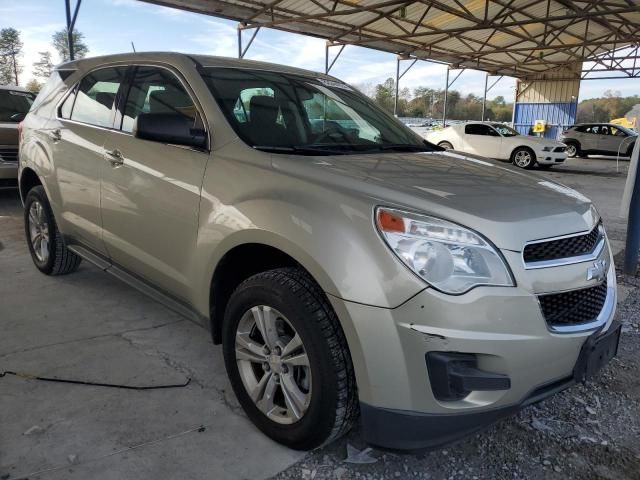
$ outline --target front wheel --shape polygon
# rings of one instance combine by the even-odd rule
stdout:
[[[513,162],[517,167],[525,169],[532,169],[535,165],[536,161],[535,154],[530,148],[522,147],[517,149],[513,152],[512,157]]]
[[[28,192],[25,202],[24,215],[25,233],[30,253],[35,266],[42,272],[48,275],[61,275],[74,272],[79,266],[82,260],[79,256],[67,249],[62,236],[58,229],[51,207],[43,186],[36,186]]]
[[[239,402],[250,419],[261,431],[274,440],[294,449],[308,450],[330,442],[349,431],[358,414],[358,406],[354,373],[345,337],[336,315],[321,290],[305,272],[294,268],[283,268],[256,274],[242,283],[233,294],[227,305],[223,328],[223,349],[226,368],[233,388]]]
[[[454,149],[451,143],[446,141],[441,141],[443,142],[438,143],[438,145],[446,150]]]
[[[569,158],[573,158],[580,155],[580,151],[578,145],[575,143],[571,142],[566,144],[566,151],[567,155]]]

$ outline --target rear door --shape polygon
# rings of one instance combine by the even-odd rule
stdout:
[[[133,66],[130,73],[130,85],[120,107],[122,113],[117,122],[119,130],[107,134],[102,153],[107,161],[102,162],[101,204],[104,242],[112,261],[177,297],[186,298],[188,272],[193,250],[196,246],[201,185],[209,155],[206,151],[136,138],[133,133],[136,118],[140,113],[155,114],[178,113],[189,117],[198,128],[204,126],[203,117],[192,92],[177,72],[161,66]]]
[[[476,124],[472,123],[464,126],[464,135],[465,151],[478,155],[490,158],[499,158],[501,149],[502,138],[498,132],[490,126],[485,124]]]
[[[61,208],[57,221],[63,223],[62,230],[74,241],[83,244],[102,254],[106,253],[101,237],[100,192],[100,171],[104,162],[103,153],[103,146],[107,133],[112,129],[115,112],[115,102],[126,71],[126,67],[109,67],[95,70],[85,76],[72,90],[63,101],[57,113],[57,121],[49,131],[54,156]]]

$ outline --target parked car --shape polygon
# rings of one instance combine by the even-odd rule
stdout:
[[[14,86],[0,86],[0,187],[9,185],[14,187],[17,183],[18,165],[18,128],[19,122],[23,120],[35,98],[34,94],[20,87]]]
[[[426,135],[427,140],[445,148],[478,155],[485,157],[509,161],[520,168],[529,169],[533,168],[536,164],[543,167],[550,167],[557,164],[561,164],[566,160],[565,145],[557,141],[551,139],[521,135],[515,130],[504,124],[492,122],[468,122],[450,126],[442,130],[430,132]]]
[[[570,157],[585,157],[590,154],[631,156],[638,134],[624,126],[611,124],[594,124],[581,124],[570,127],[562,134],[562,141],[567,145],[567,155]]]
[[[458,438],[593,375],[615,354],[621,326],[613,321],[616,298],[616,280],[612,256],[600,216],[587,198],[563,186],[449,152],[425,141],[350,86],[331,76],[268,63],[172,53],[137,53],[78,60],[58,67],[24,121],[20,155],[20,191],[24,206],[26,240],[35,266],[46,275],[71,274],[85,259],[211,330],[214,343],[222,343],[226,368],[238,401],[255,425],[273,439],[297,450],[314,448],[346,433],[360,414],[365,440],[377,446],[405,449],[435,446]]]

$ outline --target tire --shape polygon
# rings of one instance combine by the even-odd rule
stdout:
[[[514,150],[511,157],[513,162],[517,167],[529,170],[533,168],[536,164],[536,156],[534,152],[530,148],[526,147],[519,147]]]
[[[251,421],[265,434],[277,442],[297,450],[309,450],[331,442],[350,430],[359,413],[354,372],[345,337],[335,313],[319,287],[304,271],[294,268],[282,268],[257,274],[244,281],[233,293],[226,308],[222,335],[225,366],[238,401]],[[292,379],[298,390],[306,399],[297,416],[291,402],[286,401],[285,390],[291,392]],[[272,391],[272,396],[256,394],[256,402],[248,393],[249,385],[259,386],[263,384],[267,386],[253,391]],[[270,342],[265,340],[258,325],[257,316],[263,325],[274,324],[275,328],[266,330],[273,337]],[[280,370],[288,364],[286,358],[302,358],[306,354],[307,366],[302,360],[297,367],[289,364],[289,371]],[[301,347],[286,352],[291,340],[297,337],[301,340]],[[264,352],[269,342],[273,348],[268,355]],[[283,363],[273,362],[273,357],[281,358]],[[238,343],[237,337],[245,339]]]
[[[451,143],[447,141],[441,141],[443,142],[439,142],[438,145],[439,146],[447,150],[452,149],[453,149],[453,147]]]
[[[566,145],[567,146],[566,150],[567,156],[568,158],[572,158],[579,157],[581,154],[580,147],[578,143],[576,142],[567,142]]]
[[[24,217],[25,233],[28,246],[32,259],[36,267],[43,273],[51,276],[68,274],[77,270],[82,260],[79,256],[67,249],[62,236],[57,227],[51,207],[43,187],[37,186],[29,191],[25,200]]]

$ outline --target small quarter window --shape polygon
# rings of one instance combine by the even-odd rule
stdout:
[[[77,121],[103,127],[112,127],[115,100],[126,69],[122,67],[115,67],[101,69],[93,72],[84,77],[80,84],[72,110],[71,119]]]
[[[73,90],[67,97],[63,103],[60,108],[60,117],[64,119],[70,119],[72,110],[76,95],[75,86]]]

